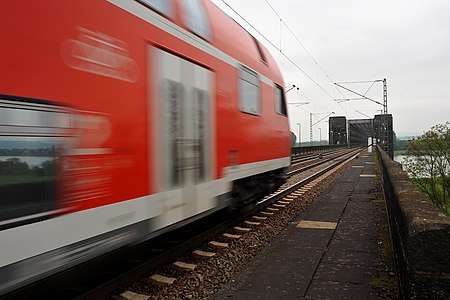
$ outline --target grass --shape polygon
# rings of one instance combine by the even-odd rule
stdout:
[[[408,155],[408,150],[395,150],[394,152],[394,156],[401,155]]]
[[[54,177],[49,176],[45,176],[25,175],[0,175],[0,185],[12,184],[25,183],[30,183],[37,182],[54,180]]]
[[[373,288],[384,291],[390,295],[394,295],[395,294],[397,289],[397,285],[396,281],[389,278],[381,279],[383,278],[375,278],[371,281],[370,286]],[[398,296],[394,296],[394,298],[398,298]]]
[[[436,180],[434,181],[436,192],[434,196],[438,199],[433,199],[432,196],[427,193],[427,191],[432,191],[432,182],[430,178],[414,178],[414,182],[419,189],[425,194],[426,194],[431,201],[437,206],[448,216],[450,216],[450,203],[449,194],[444,200],[444,188],[441,180]]]
[[[379,205],[385,204],[384,203],[384,199],[375,199],[377,200],[372,200],[372,203]]]

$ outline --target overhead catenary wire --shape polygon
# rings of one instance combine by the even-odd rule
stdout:
[[[351,84],[366,83],[370,83],[374,82],[374,83],[378,82],[382,82],[382,80],[364,80],[362,81],[350,81],[338,82],[335,83],[339,84]]]
[[[230,5],[224,0],[221,1],[249,26],[256,32],[264,39],[275,49],[280,52],[280,54],[284,57],[303,74],[320,89],[326,94],[334,101],[334,97],[323,87],[315,80],[305,71],[291,58],[285,53],[277,46],[263,34],[253,25],[248,21]],[[280,18],[279,14],[276,15]]]
[[[268,0],[265,0],[265,1],[271,9],[280,20],[281,23],[284,24],[287,29],[291,34],[294,38],[308,55],[314,63],[316,67],[316,71],[317,73],[317,68],[321,70],[328,80],[333,84],[334,82],[330,76],[307,49],[298,37],[282,18],[280,14],[275,10]],[[346,113],[346,110],[342,107],[340,103],[338,101],[338,104],[342,110]],[[335,90],[344,97],[344,96],[340,90],[336,88]],[[317,82],[312,81],[317,85],[322,88],[317,79]],[[326,92],[328,96],[329,96],[334,100],[335,97],[331,96],[328,92]],[[280,50],[281,48],[281,31],[280,33]],[[317,76],[318,78],[318,73]]]
[[[329,81],[340,87],[346,89],[335,82],[334,81],[306,48],[297,36],[287,24],[283,20],[281,16],[270,3],[269,0],[264,0],[267,4],[285,26],[299,44],[309,56],[315,64],[317,73],[317,68],[319,68]],[[372,83],[363,95],[357,93],[356,94],[361,96],[365,99],[373,102],[378,104],[382,104],[377,101],[367,97],[366,96],[376,82],[381,82],[382,80],[372,80],[368,81],[363,81],[343,82],[340,83]],[[343,107],[338,99],[334,99],[332,96],[333,99],[340,107],[344,112],[347,116],[347,111]],[[349,105],[351,109],[357,113],[361,113],[353,107],[354,106]],[[343,98],[344,96],[340,89],[336,88],[336,89]],[[323,90],[319,83],[312,81],[317,85]],[[347,89],[349,92],[356,93],[351,90]],[[281,44],[281,32],[280,34],[280,46]],[[326,92],[329,96],[331,95],[327,92]]]
[[[331,83],[335,83],[334,82],[331,77],[317,61],[312,55],[306,48],[300,40],[292,30],[283,20],[281,16],[273,7],[268,0],[265,1],[278,18],[280,22],[280,47],[278,47],[268,38],[259,30],[224,0],[222,0],[223,3],[258,34],[265,40],[275,49],[288,61],[306,77],[313,83],[337,104],[344,113],[345,116],[349,117],[349,113],[346,108],[347,106],[354,112],[360,114],[349,102],[345,102],[343,107],[341,102],[335,101],[337,98],[330,94],[319,82],[315,80],[301,67],[290,57],[282,51],[281,46],[281,26],[283,23],[295,39],[308,55],[311,59],[316,65],[316,72],[318,67],[321,71]],[[335,87],[333,90],[338,92],[342,97],[345,97],[340,89],[337,88],[333,85]],[[310,101],[319,106],[323,108],[317,101]],[[369,98],[369,100],[376,103],[377,101]],[[310,99],[306,95],[302,93],[309,101]],[[364,95],[364,98],[368,91],[371,89],[369,88]],[[372,80],[367,82],[373,82]]]

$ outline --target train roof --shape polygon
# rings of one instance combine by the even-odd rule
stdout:
[[[248,67],[269,78],[282,87],[284,84],[281,73],[276,62],[273,57],[264,45],[263,45],[253,36],[234,20],[209,0],[204,0],[206,10],[210,20],[213,34],[211,42],[217,48],[238,60]]]

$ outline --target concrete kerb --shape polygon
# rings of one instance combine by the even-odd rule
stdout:
[[[444,215],[409,179],[398,163],[392,161],[379,147],[378,149],[383,169],[385,195],[391,215],[391,228],[396,249],[397,257],[401,258],[399,270],[407,274],[400,274],[402,279],[400,283],[403,286],[405,297],[428,298],[434,298],[450,294],[450,237],[450,218]]]

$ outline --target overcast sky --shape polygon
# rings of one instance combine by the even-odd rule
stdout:
[[[268,0],[274,11],[265,0],[211,0],[262,42],[268,48],[279,64],[287,87],[294,84],[300,87],[300,91],[293,90],[287,93],[288,102],[311,102],[303,106],[288,105],[291,129],[297,135],[300,122],[302,142],[309,140],[309,112],[314,114],[313,124],[334,111],[336,116],[345,116],[349,119],[365,119],[367,114],[372,118],[382,106],[367,100],[352,100],[339,103],[333,100],[359,97],[341,89],[338,91],[332,82],[369,81],[386,78],[388,89],[388,112],[393,114],[395,130],[398,136],[424,133],[433,125],[450,121],[450,0],[444,0],[297,0]],[[228,4],[259,30],[269,40],[300,67],[311,79],[304,74],[233,12],[224,2]],[[366,96],[383,103],[383,83],[375,83]],[[313,126],[314,139],[318,140],[321,127],[322,139],[327,139],[328,124],[326,119]],[[343,85],[364,95],[372,83],[345,84]],[[304,50],[296,38],[302,43],[311,56]],[[276,13],[282,18],[284,24],[280,27],[280,19]],[[317,82],[326,92],[316,85]],[[295,38],[289,31],[293,31]]]

